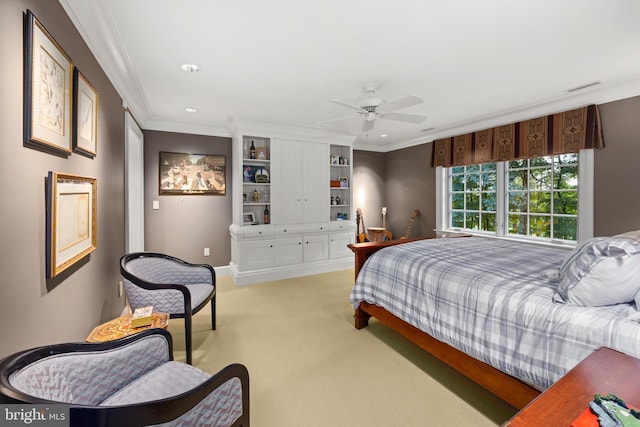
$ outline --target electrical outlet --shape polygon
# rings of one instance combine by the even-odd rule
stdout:
[[[204,256],[206,257],[210,256],[210,248],[204,248]]]
[[[118,283],[118,296],[119,298],[123,296],[123,283],[121,279]]]

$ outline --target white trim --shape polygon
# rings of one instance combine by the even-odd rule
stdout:
[[[584,149],[579,152],[578,169],[579,176],[578,193],[578,226],[577,243],[583,243],[593,237],[594,219],[593,215],[594,207],[594,156],[593,149]]]
[[[349,269],[353,269],[354,263],[354,257],[352,256],[347,258],[326,260],[312,263],[307,263],[254,270],[240,271],[235,263],[231,262],[230,267],[232,277],[236,285],[246,285],[284,279],[324,273]]]
[[[126,253],[144,251],[144,135],[134,118],[129,111],[125,111],[125,231],[126,235],[125,240],[125,249]]]

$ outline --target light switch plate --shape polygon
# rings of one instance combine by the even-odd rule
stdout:
[[[159,208],[159,202],[158,200],[154,200],[152,203],[152,209],[154,210],[158,210]]]

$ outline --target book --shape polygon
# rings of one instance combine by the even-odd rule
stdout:
[[[152,320],[153,306],[147,306],[145,307],[140,307],[134,310],[131,321],[131,327],[135,328],[152,325]]]

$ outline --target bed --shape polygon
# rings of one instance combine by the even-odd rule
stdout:
[[[370,317],[376,318],[517,408],[521,408],[596,349],[605,346],[640,358],[640,326],[635,299],[640,290],[640,236],[621,236],[591,239],[573,250],[483,237],[420,239],[356,244],[349,246],[356,254],[356,281],[350,298],[355,310],[355,325],[359,330],[367,325]]]

